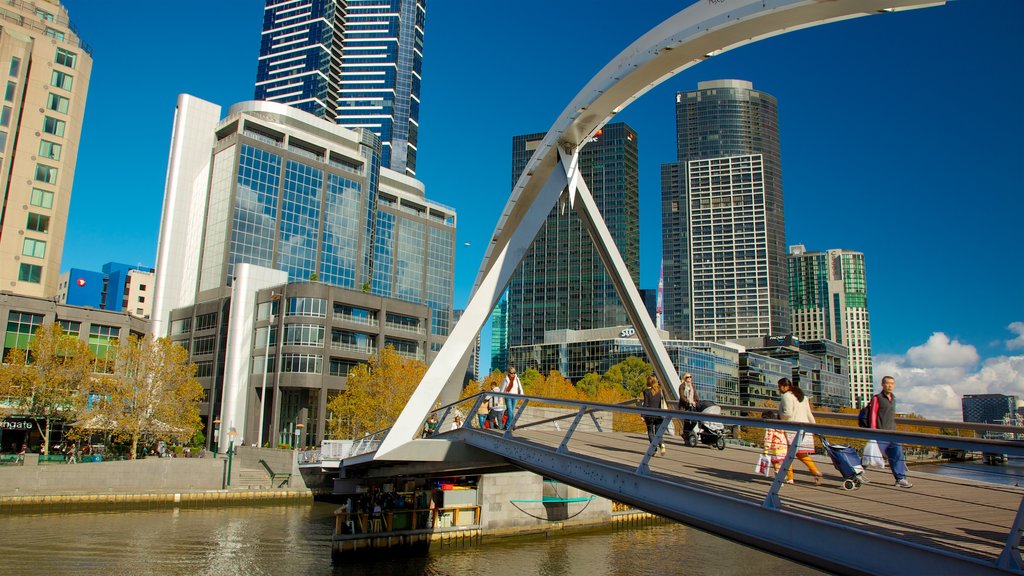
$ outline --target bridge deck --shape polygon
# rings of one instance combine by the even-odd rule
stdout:
[[[976,483],[910,471],[913,489],[896,488],[889,470],[867,472],[870,483],[857,490],[848,491],[841,489],[842,477],[825,456],[815,456],[816,465],[826,476],[818,487],[801,463],[794,463],[795,484],[783,486],[780,495],[783,510],[913,542],[937,549],[991,561],[1001,552],[1024,492],[1018,487]],[[679,437],[666,441],[667,455],[650,458],[648,474],[747,501],[764,499],[773,480],[753,474],[753,469],[759,451],[731,446],[721,452],[709,446],[687,447]],[[640,433],[575,432],[567,446],[574,455],[627,470],[636,470],[649,445],[646,436]],[[515,441],[555,450],[564,438],[564,431],[523,428],[514,432]],[[498,434],[488,430],[485,434]]]

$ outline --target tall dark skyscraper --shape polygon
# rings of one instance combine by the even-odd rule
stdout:
[[[266,0],[263,29],[254,98],[288,104],[348,128],[366,128],[378,135],[382,142],[382,166],[413,176],[415,172],[426,0]]]
[[[675,339],[732,340],[790,334],[786,251],[777,106],[775,97],[753,89],[752,83],[738,80],[719,80],[699,83],[696,91],[676,93],[677,163],[662,165],[662,199],[665,326]]]
[[[515,346],[543,343],[544,331],[563,329],[579,330],[629,324],[629,320],[589,236],[574,210],[565,203],[559,203],[551,212],[510,283],[508,293],[508,345]],[[635,283],[639,280],[638,138],[635,131],[623,122],[606,125],[581,151],[580,164],[581,175],[587,184]],[[515,183],[544,133],[513,137],[512,179]]]

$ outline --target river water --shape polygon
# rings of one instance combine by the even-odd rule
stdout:
[[[499,574],[565,576],[696,574],[718,575],[817,574],[822,572],[673,522],[641,527],[570,532],[549,537],[537,536],[486,540],[479,546],[432,548],[426,556],[408,557],[391,554],[384,559],[331,562],[331,542],[336,504],[316,503],[311,505],[271,506],[34,515],[17,514],[0,517],[0,573],[11,576],[29,574],[60,576],[107,575],[206,575],[210,576],[307,575],[455,575]]]

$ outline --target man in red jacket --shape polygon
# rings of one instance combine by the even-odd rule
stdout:
[[[896,411],[895,407],[896,403],[893,391],[896,383],[892,376],[885,376],[882,380],[882,391],[872,397],[869,403],[869,427],[882,430],[896,430],[895,417]],[[912,484],[906,479],[907,468],[901,445],[896,442],[878,441],[879,450],[886,454],[897,487],[906,488],[911,488]]]

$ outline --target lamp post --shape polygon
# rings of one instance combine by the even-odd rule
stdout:
[[[262,379],[258,436],[257,446],[262,447],[263,443],[264,417],[265,413],[266,393],[267,373],[269,370],[269,366],[271,339],[271,332],[274,326],[275,317],[273,307],[275,303],[281,297],[272,291],[270,306],[269,323],[267,327],[267,331],[264,368]]]
[[[213,424],[214,428],[212,444],[213,452],[213,457],[216,458],[217,457],[219,436],[219,429],[221,422],[220,418],[213,419]]]
[[[296,436],[295,446],[294,446],[297,451],[300,447],[300,442],[302,438],[302,431],[304,427],[304,423],[297,423],[295,426],[295,438]]]
[[[227,453],[228,460],[227,463],[227,477],[226,484],[229,488],[231,484],[232,459],[233,457],[233,445],[234,439],[237,434],[236,428],[231,427],[228,433],[229,439],[229,447]]]

